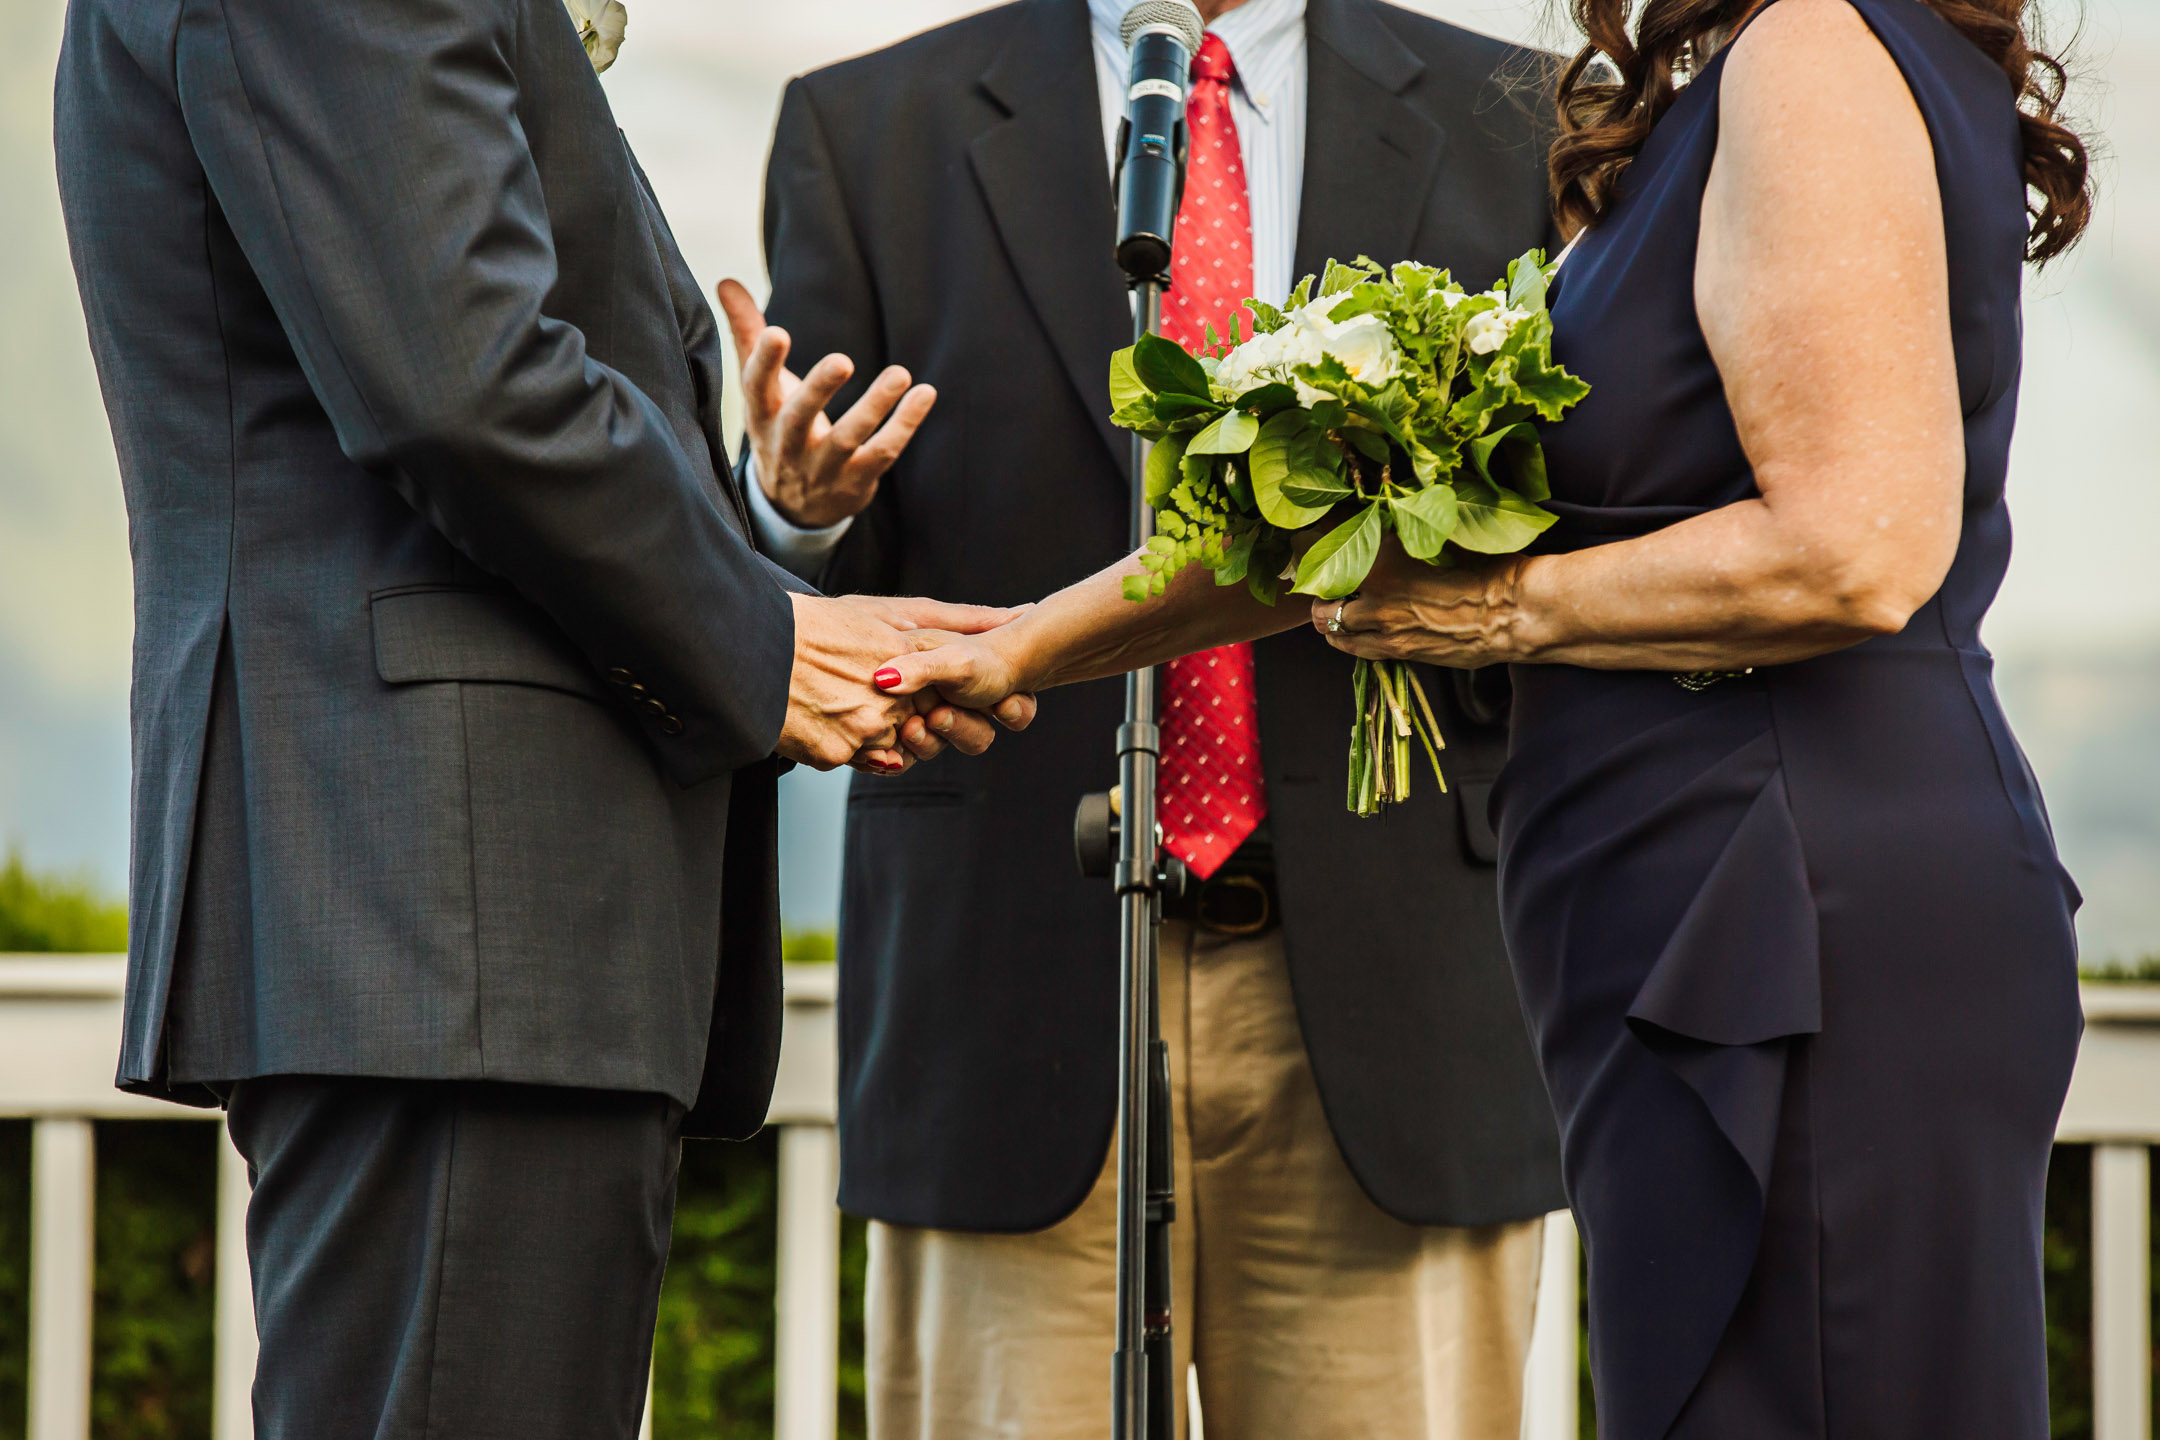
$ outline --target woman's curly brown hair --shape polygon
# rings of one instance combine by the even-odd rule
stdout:
[[[1648,0],[1630,35],[1631,0],[1569,0],[1573,16],[1588,41],[1561,73],[1558,90],[1560,134],[1551,147],[1549,167],[1554,206],[1563,232],[1572,235],[1599,222],[1613,199],[1618,181],[1678,92],[1677,73],[1754,9],[1758,0]],[[2087,146],[2059,115],[2067,80],[2063,65],[2029,41],[2023,16],[2034,0],[1924,0],[1933,9],[2005,71],[2018,97],[2030,220],[2027,259],[2046,262],[2073,246],[2090,219],[2093,200]]]

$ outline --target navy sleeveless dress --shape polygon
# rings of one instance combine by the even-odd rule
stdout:
[[[1592,1356],[1602,1434],[1610,1440],[1773,1440],[1853,1437],[2041,1440],[2048,1432],[2040,1257],[2042,1196],[2050,1142],[2081,1034],[2072,916],[2078,897],[2058,861],[2037,786],[1999,708],[1978,630],[2010,555],[2004,488],[2020,364],[2020,283],[2026,223],[2017,120],[2006,76],[1920,0],[1851,0],[1903,71],[1932,137],[1946,223],[1952,324],[1967,451],[1963,537],[1947,582],[1899,635],[1689,691],[1668,674],[1518,666],[1512,754],[1495,795],[1507,940],[1562,1130],[1567,1183],[1588,1250]],[[1624,178],[1617,203],[1566,263],[1554,299],[1557,356],[1594,390],[1545,440],[1558,523],[1547,547],[1578,548],[1633,537],[1757,494],[1693,306],[1699,211],[1717,137],[1721,56],[1673,104]]]

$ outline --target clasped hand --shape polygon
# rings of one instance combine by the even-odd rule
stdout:
[[[835,599],[795,594],[796,646],[787,717],[778,751],[782,756],[824,771],[846,764],[870,773],[893,775],[952,746],[971,756],[984,752],[996,736],[992,721],[1014,731],[1025,729],[1037,711],[1033,695],[1005,694],[978,710],[951,704],[936,688],[891,689],[890,658],[958,636],[978,634],[1003,625],[1023,612],[926,600],[857,596]]]

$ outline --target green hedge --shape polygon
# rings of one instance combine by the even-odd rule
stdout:
[[[751,1440],[772,1434],[777,1164],[777,1137],[769,1132],[748,1143],[690,1142],[685,1145],[670,1264],[662,1295],[656,1346],[654,1413],[655,1440]],[[842,1221],[842,1325],[839,1384],[840,1437],[863,1440],[862,1292],[865,1252],[863,1223],[852,1218]]]
[[[128,948],[125,905],[102,895],[86,880],[33,875],[18,855],[11,853],[0,871],[0,952],[45,952],[98,953],[119,952]]]

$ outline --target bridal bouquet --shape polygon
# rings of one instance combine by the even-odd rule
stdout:
[[[1154,335],[1114,355],[1111,366],[1112,422],[1153,441],[1143,480],[1158,528],[1124,593],[1136,602],[1158,594],[1189,564],[1213,570],[1217,585],[1243,583],[1270,605],[1286,580],[1297,594],[1338,600],[1356,592],[1390,532],[1418,560],[1446,566],[1456,550],[1492,554],[1519,552],[1553,523],[1537,421],[1556,421],[1589,390],[1554,362],[1545,296],[1553,266],[1534,250],[1510,264],[1504,281],[1485,292],[1467,293],[1444,271],[1413,263],[1330,262],[1319,282],[1302,280],[1283,308],[1248,299],[1254,334],[1219,337],[1210,329],[1200,357]],[[1445,745],[1431,707],[1409,663],[1358,661],[1347,801],[1361,817],[1408,797],[1413,736],[1422,746],[1444,791],[1438,752]],[[1294,560],[1303,532],[1328,525]]]

